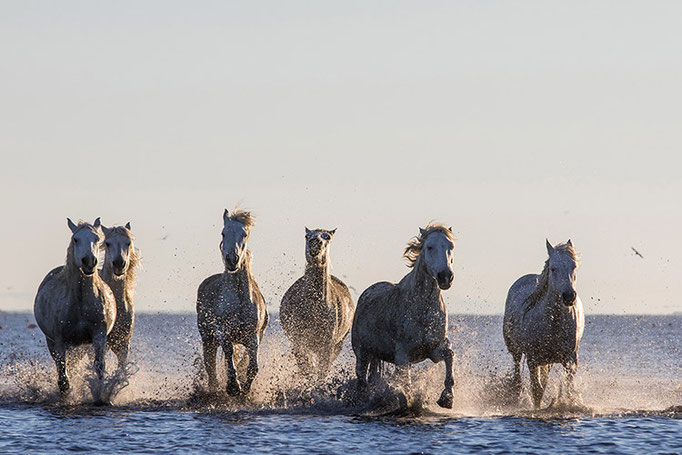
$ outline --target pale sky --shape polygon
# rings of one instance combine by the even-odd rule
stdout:
[[[106,225],[131,222],[143,257],[135,304],[138,311],[194,311],[196,288],[206,276],[223,270],[218,248],[223,209],[239,204],[257,214],[251,240],[254,272],[271,310],[277,310],[283,292],[303,272],[304,227],[339,228],[332,245],[333,272],[359,293],[377,280],[398,281],[408,270],[401,256],[405,243],[432,218],[452,226],[457,235],[454,286],[444,295],[452,312],[502,313],[507,290],[520,275],[539,272],[546,257],[545,236],[553,243],[570,239],[583,255],[577,286],[588,313],[667,313],[682,310],[682,173],[682,1],[497,2],[493,1],[193,2],[20,1],[0,1],[0,200],[3,216],[0,225],[0,309],[30,311],[38,284],[50,269],[63,263],[70,235],[65,218],[92,220],[99,215]]]

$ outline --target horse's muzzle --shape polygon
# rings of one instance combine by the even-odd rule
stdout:
[[[237,271],[239,262],[238,258],[231,255],[226,255],[224,261],[225,259],[225,266],[228,272],[232,273]]]
[[[576,292],[571,290],[572,291],[566,291],[562,293],[562,299],[563,303],[567,306],[571,306],[575,303],[577,295]]]
[[[116,260],[112,261],[112,268],[115,275],[120,276],[124,274],[125,270],[125,263],[122,259],[120,260]]]
[[[83,273],[88,276],[93,274],[96,268],[97,264],[97,258],[95,257],[89,258],[87,257],[82,259],[81,263],[81,267],[80,267]]]
[[[445,272],[439,272],[436,277],[437,283],[440,289],[445,290],[449,289],[451,287],[454,280],[454,275],[450,270]]]

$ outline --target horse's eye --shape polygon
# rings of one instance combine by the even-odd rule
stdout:
[[[78,243],[78,239],[76,238],[74,238],[73,241],[74,243]]]
[[[110,247],[110,242],[105,242],[105,246],[108,247]]]
[[[330,240],[330,238],[331,238],[329,234],[325,233],[324,233],[320,236],[325,240]]]
[[[430,245],[429,247],[428,245],[427,250],[431,251],[433,249]]]
[[[556,273],[556,268],[553,267],[550,269],[552,273]]]

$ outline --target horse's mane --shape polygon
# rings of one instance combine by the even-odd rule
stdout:
[[[244,225],[245,227],[250,228],[256,223],[254,217],[250,211],[243,210],[236,207],[232,212],[227,215],[227,219],[232,221],[236,221]]]
[[[526,301],[528,304],[525,310],[528,310],[535,306],[547,292],[549,283],[549,258],[547,258],[542,271],[538,279],[538,283],[534,292],[530,294]],[[578,264],[580,260],[577,250],[571,245],[567,243],[561,243],[554,246],[554,250],[558,253],[568,255]]]
[[[421,252],[427,237],[434,232],[439,232],[444,234],[450,240],[454,242],[455,238],[451,230],[443,224],[434,222],[430,222],[423,230],[420,230],[420,234],[412,238],[408,243],[405,249],[403,256],[408,262],[409,267],[414,267]]]

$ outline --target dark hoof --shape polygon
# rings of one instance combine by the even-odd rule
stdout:
[[[445,390],[444,390],[441,395],[437,402],[437,403],[440,407],[448,409],[452,409],[453,405],[453,396],[452,392]]]
[[[99,407],[105,406],[109,406],[113,403],[109,402],[111,401],[99,399],[95,401],[94,401],[93,405]]]
[[[238,381],[239,380],[235,380],[228,382],[226,387],[226,391],[227,395],[232,396],[236,396],[242,394],[242,389]]]

